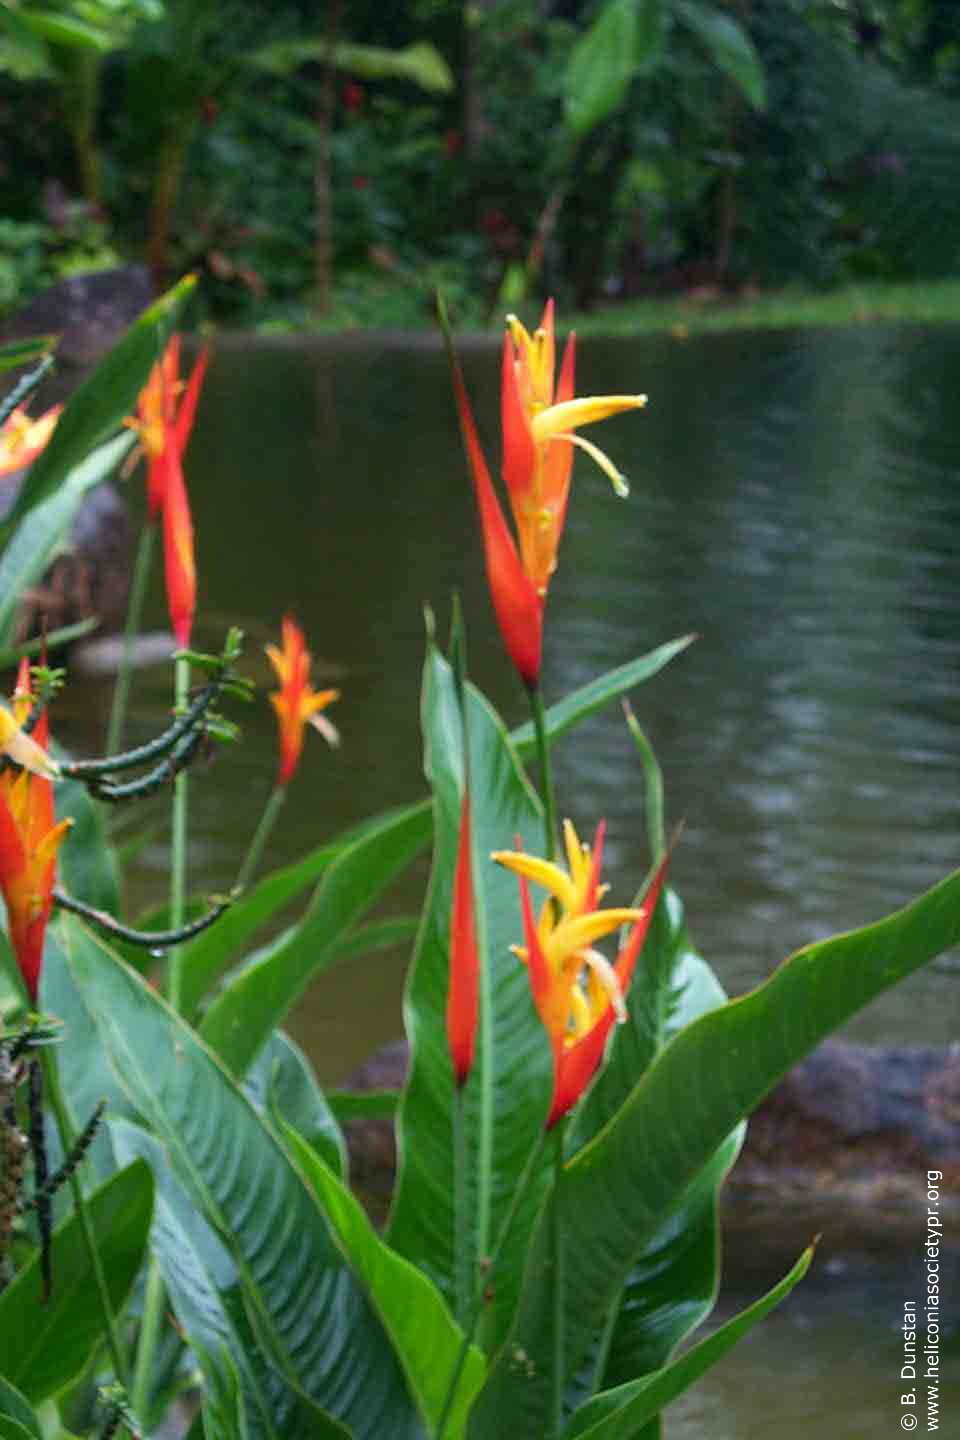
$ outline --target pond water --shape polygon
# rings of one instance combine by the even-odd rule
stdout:
[[[605,424],[601,441],[633,481],[629,501],[616,501],[600,474],[582,461],[548,611],[544,682],[548,701],[674,636],[695,630],[699,642],[633,697],[664,766],[669,820],[687,822],[673,872],[696,941],[732,993],[753,986],[796,946],[886,914],[954,868],[960,858],[960,485],[960,331],[900,329],[589,341],[581,347],[581,392],[648,390],[649,411]],[[312,735],[271,849],[270,864],[285,863],[369,813],[422,796],[417,705],[425,604],[446,628],[451,588],[460,589],[468,622],[471,672],[512,725],[527,715],[494,627],[444,359],[433,343],[366,336],[348,341],[223,340],[212,367],[188,462],[202,574],[197,646],[217,647],[229,622],[247,629],[249,672],[270,688],[263,648],[292,606],[319,658],[317,683],[340,685],[341,750],[331,753]],[[919,1249],[880,1257],[832,1250],[827,1236],[814,1276],[710,1379],[669,1412],[674,1440],[740,1440],[883,1434],[897,1425],[899,1319],[918,1283]],[[628,897],[646,868],[640,772],[616,705],[562,742],[556,755],[561,811],[588,829],[605,814],[615,898]],[[276,753],[273,714],[263,702],[241,715],[247,740],[192,783],[192,886],[213,891],[229,884],[272,782]],[[336,1081],[378,1045],[399,1034],[403,953],[328,974],[311,990],[293,1024],[325,1081]],[[944,1044],[957,1039],[959,973],[947,958],[873,1004],[848,1032],[879,1043]],[[59,706],[61,734],[80,749],[98,744],[111,696],[107,681],[77,678]],[[492,455],[497,444],[496,344],[477,341],[465,350],[466,372]],[[132,910],[161,900],[167,883],[167,838],[161,828],[140,851],[127,879]],[[796,1250],[753,1274],[751,1241],[734,1249],[729,1305],[748,1302],[788,1268]],[[139,673],[130,739],[152,734],[170,702],[164,668]],[[427,873],[424,862],[389,901],[394,914],[414,910]],[[150,621],[164,623],[156,585]]]
[[[671,637],[694,630],[700,640],[633,698],[665,768],[668,819],[686,821],[673,872],[697,943],[733,994],[752,986],[798,945],[886,914],[954,868],[960,857],[960,641],[958,606],[960,331],[901,328],[584,342],[578,387],[585,393],[645,388],[650,409],[603,425],[602,441],[633,483],[630,499],[618,502],[600,473],[582,459],[548,611],[544,679],[548,701]],[[472,499],[461,456],[444,357],[430,341],[361,336],[347,341],[225,340],[217,348],[188,462],[202,575],[196,644],[216,647],[230,621],[247,629],[249,671],[270,686],[262,648],[291,606],[308,632],[321,682],[341,686],[339,753],[311,737],[268,859],[284,863],[363,816],[422,795],[417,705],[425,604],[446,628],[451,588],[459,587],[467,616],[471,672],[512,724],[526,719],[524,699],[501,650],[487,599]],[[604,814],[615,897],[627,897],[646,868],[640,772],[617,705],[558,745],[560,809],[587,830]],[[229,882],[271,782],[276,755],[272,711],[263,703],[241,715],[247,740],[192,786],[193,885],[213,891]],[[403,954],[323,978],[296,1023],[326,1079],[334,1079],[399,1030]],[[947,958],[875,1002],[849,1029],[856,1037],[903,1043],[947,1043],[957,1037],[958,970]],[[60,708],[65,739],[93,745],[110,699],[107,681],[77,680]],[[497,350],[493,341],[469,345],[464,364],[492,455],[497,447]],[[159,836],[142,850],[128,882],[134,907],[160,899],[166,884],[167,843]],[[150,734],[169,702],[164,668],[138,675],[133,735]],[[392,902],[395,911],[415,909],[426,872],[421,866]],[[151,618],[164,623],[158,583]]]

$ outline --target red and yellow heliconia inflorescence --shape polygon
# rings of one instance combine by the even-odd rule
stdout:
[[[337,689],[314,692],[309,683],[311,656],[306,647],[302,630],[289,615],[282,621],[282,648],[271,645],[265,648],[282,688],[269,696],[279,723],[280,766],[276,784],[284,786],[292,779],[298,764],[302,748],[304,726],[309,723],[320,732],[329,743],[336,744],[339,738],[335,727],[320,712],[340,697]]]
[[[0,429],[0,479],[33,463],[46,447],[53,433],[63,407],[57,404],[35,420],[31,419],[23,407],[15,408]]]
[[[31,706],[29,667],[24,659],[19,672],[13,715],[0,709],[0,749],[24,769],[5,768],[0,775],[0,885],[6,906],[11,944],[32,1001],[37,999],[45,933],[52,907],[52,895],[58,850],[73,821],[67,819],[55,823],[53,789],[50,777],[57,769],[46,755],[48,724],[45,713],[38,721],[32,738],[19,729]]]
[[[126,422],[138,435],[141,449],[147,461],[148,520],[163,523],[165,579],[171,625],[179,645],[188,646],[196,605],[196,575],[193,528],[183,470],[183,461],[209,359],[207,346],[202,349],[187,383],[180,380],[180,336],[173,335],[160,360],[154,366],[138,400],[137,415]]]
[[[608,887],[599,883],[604,831],[603,822],[597,828],[593,848],[581,844],[570,821],[563,823],[567,868],[519,851],[495,852],[492,859],[519,875],[525,944],[512,948],[527,965],[533,999],[553,1048],[555,1084],[546,1126],[551,1129],[576,1103],[599,1066],[612,1024],[626,1020],[625,996],[661,890],[667,862],[662,863],[642,907],[598,909],[597,905]],[[632,922],[632,927],[613,964],[594,948],[596,941]],[[550,893],[538,920],[534,917],[528,882],[540,883]]]
[[[462,1087],[468,1079],[474,1060],[476,1033],[479,1014],[479,953],[477,944],[472,867],[471,812],[469,793],[465,785],[462,798],[450,930],[449,983],[446,1014],[448,1044],[457,1088]]]
[[[575,336],[569,336],[557,379],[553,303],[549,301],[538,329],[531,335],[516,317],[509,315],[503,344],[501,378],[502,471],[516,530],[516,541],[505,519],[486,464],[459,367],[454,367],[455,395],[481,521],[488,581],[496,616],[506,647],[524,683],[532,689],[538,684],[541,664],[543,608],[566,517],[574,446],[584,450],[609,477],[619,495],[628,493],[624,478],[605,453],[576,433],[579,428],[616,414],[645,406],[645,395],[614,395],[575,398]]]

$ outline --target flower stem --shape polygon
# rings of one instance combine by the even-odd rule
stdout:
[[[275,785],[269,796],[254,834],[237,876],[236,888],[243,891],[253,879],[259,866],[266,843],[273,829],[286,795],[286,786]]]
[[[117,1380],[123,1385],[127,1385],[127,1366],[120,1339],[100,1253],[79,1175],[75,1170],[70,1176],[71,1191],[94,1278],[94,1283],[99,1297],[108,1347]],[[64,1103],[53,1053],[49,1047],[41,1047],[40,1056],[44,1074],[45,1088],[56,1122],[64,1155],[70,1154],[76,1138]]]
[[[473,1306],[450,1379],[437,1426],[435,1440],[441,1440],[451,1413],[465,1362],[482,1313],[486,1293],[491,1283],[497,1263],[521,1203],[535,1174],[547,1132],[542,1130],[537,1141],[530,1153],[514,1189],[510,1204],[499,1231],[491,1255],[482,1263],[474,1292]]]
[[[456,1085],[452,1113],[453,1137],[455,1252],[455,1313],[458,1324],[466,1325],[470,1306],[471,1274],[471,1254],[467,1183],[467,1150],[463,1087]]]
[[[145,1418],[149,1412],[150,1385],[165,1307],[165,1287],[156,1254],[150,1255],[137,1352],[132,1395],[133,1410]],[[182,771],[175,778],[172,806],[171,873],[169,916],[170,928],[179,929],[183,923],[185,908],[187,842],[187,771]],[[182,974],[179,949],[169,953],[167,979],[167,998],[172,1008],[179,1013],[181,1005]],[[187,707],[190,685],[190,661],[179,656],[175,663],[175,710],[179,713]]]
[[[109,721],[106,745],[106,755],[116,754],[121,748],[128,704],[133,664],[134,645],[140,626],[151,565],[156,526],[147,519],[142,528],[137,550],[124,631],[122,656],[115,685]]]
[[[565,1376],[565,1330],[563,1240],[561,1217],[560,1194],[563,1166],[564,1122],[560,1121],[555,1128],[554,1184],[550,1202],[551,1243],[553,1266],[553,1353],[552,1382],[552,1419],[549,1431],[550,1440],[560,1440],[563,1427]]]
[[[188,799],[188,773],[184,770],[177,774],[174,783],[172,814],[170,911],[170,929],[176,929],[183,925],[185,915]],[[175,708],[178,713],[186,708],[189,700],[190,678],[190,661],[179,656],[175,663]],[[179,950],[173,950],[169,958],[168,981],[168,1000],[174,1010],[180,1011],[182,969]]]
[[[549,740],[547,734],[545,714],[541,688],[537,685],[528,690],[535,732],[537,753],[540,770],[544,820],[545,858],[553,862],[556,854],[556,808]]]

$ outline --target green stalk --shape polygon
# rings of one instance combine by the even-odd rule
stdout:
[[[259,866],[266,843],[273,829],[286,795],[286,786],[277,784],[272,790],[263,811],[259,822],[237,876],[236,888],[243,891],[253,879]]]
[[[188,794],[188,773],[185,769],[177,775],[174,782],[172,814],[170,912],[170,929],[180,928],[184,921],[186,902],[186,881]],[[172,950],[169,957],[167,997],[172,1008],[178,1012],[181,1007],[181,992],[182,968],[180,950]],[[189,704],[190,677],[190,661],[179,656],[175,663],[175,709],[178,714]]]
[[[539,685],[529,689],[529,694],[536,739],[537,754],[540,771],[544,819],[545,858],[553,862],[556,854],[556,808],[549,740],[547,734],[545,714],[541,689]]]
[[[471,1276],[470,1218],[468,1210],[467,1167],[468,1163],[463,1086],[458,1084],[455,1091],[452,1113],[453,1135],[455,1245],[455,1316],[460,1325],[466,1324],[470,1304]]]
[[[132,1395],[132,1408],[139,1416],[146,1417],[149,1411],[150,1383],[159,1340],[165,1305],[165,1288],[156,1255],[150,1256],[137,1353]],[[182,771],[175,777],[172,807],[170,913],[170,928],[179,928],[183,923],[185,908],[187,841],[187,771]],[[174,949],[168,957],[167,998],[172,1008],[179,1013],[181,1006],[182,973],[179,950]],[[178,714],[189,704],[190,662],[179,656],[175,663],[175,709]]]
[[[109,1293],[103,1266],[79,1174],[75,1171],[70,1177],[71,1190],[94,1277],[95,1286],[99,1297],[109,1351],[117,1380],[126,1387],[127,1381],[127,1368]],[[69,1155],[76,1138],[71,1125],[60,1088],[59,1077],[51,1049],[46,1046],[40,1048],[46,1091],[57,1125],[64,1155]]]
[[[565,1369],[565,1334],[563,1240],[560,1210],[560,1190],[563,1167],[563,1150],[565,1125],[562,1120],[555,1126],[554,1187],[550,1202],[551,1208],[550,1227],[553,1268],[553,1355],[552,1378],[552,1416],[549,1432],[550,1440],[560,1440],[563,1428],[563,1413]]]
[[[442,1440],[453,1406],[465,1362],[483,1310],[485,1294],[492,1281],[497,1263],[521,1203],[532,1180],[545,1142],[547,1131],[541,1131],[537,1141],[530,1153],[514,1189],[511,1201],[489,1258],[480,1267],[474,1293],[472,1311],[462,1339],[455,1366],[452,1372],[438,1422],[435,1440]]]
[[[106,743],[106,755],[115,755],[121,748],[132,674],[134,646],[140,627],[145,597],[151,567],[156,525],[146,520],[141,531],[137,550],[124,631],[122,656],[114,690]]]

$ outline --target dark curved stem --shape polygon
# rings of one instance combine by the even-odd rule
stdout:
[[[155,931],[142,931],[125,925],[107,912],[92,907],[56,887],[51,894],[55,906],[80,916],[115,938],[144,947],[162,949],[183,943],[213,925],[234,901],[234,894],[220,898],[204,915],[189,923],[172,929]]]
[[[109,775],[137,768],[169,753],[183,736],[195,729],[199,720],[215,699],[227,677],[221,676],[209,682],[197,696],[186,711],[161,735],[144,745],[118,755],[95,759],[67,762],[61,765],[61,773],[68,778],[86,779]]]
[[[203,728],[198,726],[195,730],[188,734],[171,753],[149,772],[133,781],[117,784],[92,776],[87,782],[91,794],[97,799],[107,803],[120,803],[147,798],[162,788],[164,784],[175,778],[192,760],[204,736]]]

